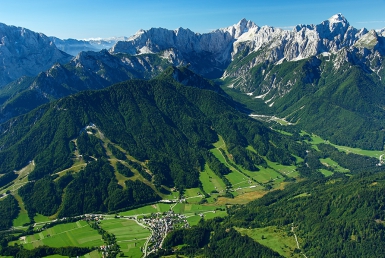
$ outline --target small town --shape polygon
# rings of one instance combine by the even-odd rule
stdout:
[[[127,218],[136,220],[138,224],[142,225],[147,228],[151,231],[151,235],[144,246],[142,251],[145,255],[150,253],[155,252],[162,247],[162,244],[168,232],[175,229],[186,228],[190,227],[185,215],[177,214],[173,211],[169,211],[164,213],[155,213],[140,219],[136,219],[135,217],[127,217]]]

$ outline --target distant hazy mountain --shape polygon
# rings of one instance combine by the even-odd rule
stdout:
[[[51,41],[48,37],[41,33],[37,33],[21,27],[10,26],[0,23],[0,86],[1,87],[10,82],[17,79],[22,76],[35,76],[40,72],[46,70],[56,62],[65,63],[70,60],[71,56],[59,50]]]
[[[87,39],[83,40],[71,39],[60,39],[56,37],[50,37],[50,38],[55,44],[57,48],[65,52],[74,56],[78,55],[80,52],[85,51],[99,51],[103,49],[109,49],[119,41],[124,41],[128,39],[125,37],[115,37],[103,39]]]

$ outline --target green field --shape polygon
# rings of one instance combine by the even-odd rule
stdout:
[[[333,172],[325,169],[319,169],[320,172],[326,177],[330,176],[334,174]]]
[[[196,197],[203,194],[199,188],[188,188],[190,189],[186,189],[184,192],[184,194],[185,198]]]
[[[226,160],[225,159],[219,149],[212,149],[210,150],[217,159],[222,163],[227,164]]]
[[[205,168],[200,174],[200,176],[199,178],[202,183],[202,186],[205,192],[209,194],[213,191],[215,190],[219,192],[221,192],[225,190],[226,189],[226,185],[224,183],[210,168],[206,163]]]
[[[149,230],[137,224],[134,220],[122,219],[112,219],[108,220],[103,220],[100,224],[102,228],[110,233],[114,234],[116,236],[117,242],[120,247],[121,251],[123,252],[126,257],[140,257],[143,255],[140,249],[144,244],[146,240],[151,234]]]
[[[248,187],[252,184],[249,183],[249,178],[241,173],[236,171],[234,171],[224,176],[230,181],[234,189]]]
[[[201,213],[202,215],[202,216],[199,214],[195,215],[196,214],[187,215],[187,220],[191,227],[192,226],[197,225],[198,223],[202,218],[202,217],[206,220],[211,219],[217,217],[225,217],[227,216],[227,212],[225,211],[206,212],[208,211]]]
[[[279,177],[282,177],[282,175],[274,170],[274,169],[268,167],[268,168],[259,167],[260,169],[260,171],[255,172],[251,172],[253,173],[253,177],[251,177],[257,180],[257,181],[262,183],[266,183],[275,179]]]
[[[348,173],[349,171],[348,169],[341,167],[338,163],[333,160],[329,158],[325,158],[327,159],[320,159],[321,163],[328,167],[334,168],[332,169],[336,172],[344,173]]]
[[[143,256],[143,254],[141,250],[141,247],[145,245],[146,240],[137,240],[134,242],[124,242],[118,243],[120,247],[120,250],[124,253],[125,257],[139,258]]]
[[[201,219],[202,218],[198,215],[192,215],[188,217],[187,216],[187,220],[188,222],[191,226],[196,225],[198,224]]]
[[[221,135],[218,135],[219,140],[215,143],[213,144],[215,148],[224,147],[225,145],[225,143]]]
[[[286,231],[279,229],[276,227],[270,226],[272,227],[250,229],[234,228],[243,235],[247,235],[252,238],[257,242],[270,248],[285,257],[304,257],[300,254],[293,253],[296,247],[297,247],[296,242],[294,236],[289,236]]]
[[[312,141],[309,143],[314,144],[326,143],[332,145],[341,151],[347,152],[348,153],[350,152],[355,154],[367,156],[371,157],[378,158],[383,154],[385,154],[385,152],[384,151],[366,150],[361,149],[337,145],[333,144],[328,141],[323,139],[320,137],[316,135],[311,135],[311,137]]]
[[[158,211],[157,207],[152,205],[148,205],[140,208],[127,211],[118,213],[121,216],[131,216],[136,215],[149,214],[158,212]]]
[[[53,247],[63,247],[70,246],[87,247],[91,247],[103,245],[104,242],[101,239],[101,237],[96,230],[92,229],[85,221],[79,221],[74,223],[60,224],[36,234],[24,237],[26,239],[21,239],[17,241],[11,242],[11,245],[16,244],[15,243],[23,245],[27,249],[32,249],[42,245],[45,245]]]
[[[29,218],[23,202],[21,197],[16,193],[13,194],[13,195],[18,202],[20,209],[20,210],[19,214],[17,218],[13,220],[13,226],[17,227],[21,227],[23,224],[30,223],[30,219]]]
[[[45,222],[50,221],[50,218],[46,216],[40,214],[36,214],[36,217],[35,215],[34,219],[36,223],[42,222]]]
[[[280,172],[279,173],[287,175],[289,177],[296,177],[299,175],[298,172],[294,171],[296,170],[296,166],[292,165],[293,166],[288,166],[280,164],[266,160],[269,167],[270,167],[276,171]]]

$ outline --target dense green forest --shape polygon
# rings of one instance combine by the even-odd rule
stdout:
[[[98,91],[87,91],[43,106],[15,120],[11,120],[1,126],[5,132],[0,138],[3,148],[0,154],[0,173],[6,173],[25,166],[29,161],[34,160],[36,164],[34,171],[29,175],[29,180],[36,180],[70,167],[73,163],[72,157],[73,149],[72,139],[77,139],[79,151],[86,158],[92,156],[97,159],[105,156],[105,149],[97,138],[82,132],[87,124],[95,124],[107,138],[120,146],[139,161],[149,160],[160,166],[160,170],[152,166],[155,173],[162,183],[169,179],[167,184],[185,188],[199,186],[198,175],[204,164],[207,151],[218,138],[218,134],[223,136],[229,152],[234,153],[234,157],[242,166],[253,169],[251,162],[262,164],[261,156],[266,156],[272,161],[284,164],[295,164],[295,159],[292,154],[304,157],[305,151],[303,144],[298,143],[267,128],[263,124],[248,117],[237,110],[239,105],[227,97],[215,93],[221,90],[210,84],[204,84],[207,89],[185,86],[176,81],[168,74],[179,70],[175,68],[166,71],[164,75],[150,81],[133,80],[115,85],[107,89]],[[109,144],[109,149],[120,158],[124,158],[114,146]],[[242,151],[250,144],[258,153]]]
[[[11,195],[8,195],[8,196],[1,200],[0,203],[0,212],[1,216],[0,225],[0,230],[8,229],[13,226],[12,225],[12,221],[17,217],[20,210],[17,200]]]
[[[222,219],[219,218],[207,221],[201,220],[199,224],[189,229],[182,229],[173,231],[165,238],[163,246],[164,250],[160,250],[157,254],[149,257],[156,257],[173,253],[194,257],[200,256],[205,257],[277,257],[281,257],[279,254],[264,246],[254,241],[250,238],[242,235],[232,228],[228,228],[222,223]],[[183,244],[182,248],[173,252],[173,247],[176,247]]]
[[[247,228],[262,228],[274,225],[291,235],[293,227],[301,242],[301,251],[309,257],[379,257],[384,251],[381,242],[385,240],[384,223],[385,219],[382,194],[385,189],[385,171],[377,159],[351,153],[341,152],[330,144],[323,143],[311,145],[310,136],[301,134],[298,127],[273,126],[277,129],[286,130],[291,133],[280,133],[249,117],[244,112],[245,107],[234,101],[215,85],[184,69],[170,68],[157,78],[150,80],[132,80],[114,85],[106,89],[95,91],[86,91],[42,106],[24,115],[0,125],[0,187],[11,183],[19,175],[13,172],[33,162],[35,168],[28,176],[29,182],[18,190],[32,224],[36,214],[61,218],[90,213],[109,213],[159,201],[165,190],[174,187],[182,193],[184,189],[196,187],[203,189],[199,176],[206,164],[228,189],[232,186],[227,176],[231,173],[231,169],[211,152],[220,135],[223,139],[225,147],[219,149],[227,163],[255,174],[272,164],[296,167],[297,179],[282,175],[286,181],[284,189],[271,191],[263,197],[244,206],[238,205],[228,206],[228,218],[201,222],[192,228],[173,231],[164,241],[165,249],[152,256],[171,254],[175,248],[179,247],[177,254],[189,256],[200,255],[208,257],[280,257],[278,254],[236,231],[234,227]],[[0,201],[0,213],[3,218],[0,229],[9,229],[20,210],[17,200],[10,195]],[[64,250],[41,247],[33,255],[60,253]],[[5,248],[7,254],[30,255],[32,251],[21,251],[17,248]],[[321,162],[321,159],[330,159],[344,169],[344,173]],[[189,81],[199,87],[187,86],[174,79]],[[358,145],[367,140],[364,136],[356,140]],[[326,178],[321,170],[328,170],[332,175]],[[372,137],[376,143],[380,142],[379,134]],[[266,183],[262,185],[266,190],[272,188]],[[234,197],[225,190],[223,196]],[[368,142],[368,148],[374,148],[373,142]],[[80,253],[88,251],[80,249],[73,251]],[[345,108],[354,108],[343,102]],[[303,60],[303,70],[307,67]],[[295,185],[288,181],[298,181]]]
[[[350,177],[339,174],[331,177],[313,180],[308,180],[296,184],[288,185],[285,190],[276,190],[244,207],[234,206],[228,210],[230,215],[228,225],[246,228],[261,228],[274,225],[290,232],[291,227],[295,227],[296,235],[302,239],[302,251],[309,257],[381,257],[385,250],[381,243],[385,240],[384,213],[384,199],[383,192],[385,188],[385,172],[374,173],[376,174],[364,173]]]

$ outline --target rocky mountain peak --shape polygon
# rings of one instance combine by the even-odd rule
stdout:
[[[354,45],[356,47],[361,48],[365,48],[372,49],[376,47],[379,43],[378,35],[375,30],[372,30],[370,31],[364,35],[359,39],[357,41]]]
[[[381,29],[378,31],[378,34],[384,37],[385,37],[385,28]]]
[[[346,18],[340,13],[334,15],[328,19],[329,24],[332,24],[341,23],[345,25],[348,25],[349,24]]]
[[[238,23],[231,26],[214,31],[214,32],[218,32],[220,31],[226,33],[228,33],[233,39],[237,39],[245,33],[249,32],[250,29],[258,27],[255,23],[249,20],[247,20],[244,18],[243,17]]]
[[[41,33],[37,33],[24,28],[5,25],[7,24],[0,23],[0,56],[2,57],[0,61],[0,66],[4,68],[0,72],[0,87],[23,76],[35,76],[40,72],[46,70],[51,67],[54,63],[59,62],[65,63],[71,59],[71,56],[59,50],[56,47],[48,37]]]

